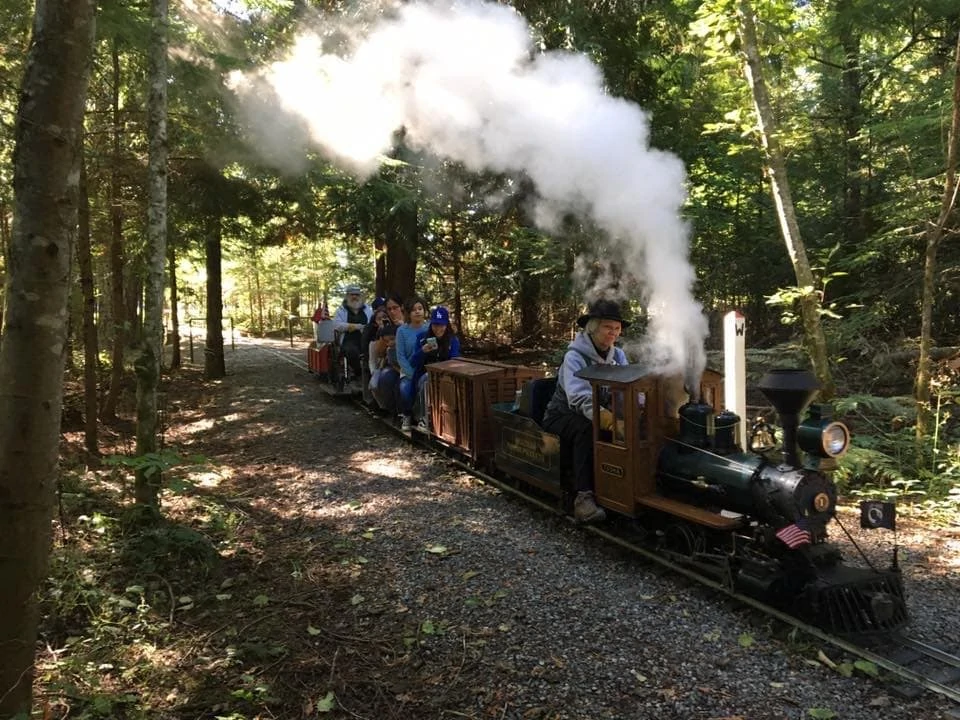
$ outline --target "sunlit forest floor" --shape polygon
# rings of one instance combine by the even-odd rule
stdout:
[[[503,696],[510,668],[483,664],[518,621],[505,607],[507,590],[494,584],[464,589],[479,573],[493,583],[498,570],[468,567],[444,587],[427,578],[461,560],[454,546],[436,539],[438,523],[455,527],[466,520],[442,516],[445,502],[476,496],[484,502],[508,502],[447,463],[408,446],[353,406],[330,400],[300,366],[306,344],[269,341],[227,349],[227,379],[205,383],[199,364],[189,362],[164,383],[164,451],[152,461],[164,471],[163,521],[145,526],[131,514],[132,471],[113,457],[134,452],[131,423],[103,429],[104,464],[88,469],[80,458],[81,433],[66,426],[51,581],[44,591],[41,651],[36,688],[41,717],[126,718],[454,718],[518,717],[526,720],[584,717],[561,698],[525,702]],[[960,564],[960,519],[942,514],[932,518],[909,512],[900,517],[905,566],[927,576],[954,577]],[[397,585],[398,566],[409,563],[423,567],[423,587]],[[427,616],[421,609],[448,595],[453,608]],[[457,626],[449,617],[465,607],[481,615]],[[853,509],[840,514],[846,526],[857,524]],[[866,539],[889,549],[890,537]],[[624,717],[612,705],[602,717]],[[403,521],[390,507],[404,504]]]

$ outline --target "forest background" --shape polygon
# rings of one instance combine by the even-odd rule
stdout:
[[[650,146],[676,154],[686,167],[686,216],[695,296],[705,309],[715,350],[723,313],[736,308],[748,318],[750,346],[777,349],[791,343],[817,362],[816,333],[822,334],[838,411],[858,422],[858,447],[838,474],[848,490],[902,496],[943,508],[959,499],[960,452],[954,414],[960,293],[956,184],[960,9],[953,0],[790,2],[651,2],[517,2],[512,5],[528,21],[534,50],[583,53],[599,68],[606,93],[638,104],[649,116]],[[312,28],[333,47],[346,44],[342,21],[361,29],[376,23],[385,9],[374,3],[251,2],[130,4],[105,0],[98,6],[85,104],[74,265],[68,301],[65,414],[86,425],[89,458],[99,456],[97,426],[132,412],[131,373],[161,321],[177,367],[181,336],[200,324],[206,329],[206,374],[213,379],[225,373],[221,326],[257,335],[309,333],[309,316],[319,303],[337,304],[345,284],[357,282],[376,294],[416,292],[451,307],[460,332],[473,347],[550,348],[563,343],[590,289],[601,283],[634,302],[634,312],[643,317],[644,287],[610,259],[620,251],[616,238],[572,212],[544,233],[529,210],[539,188],[521,173],[481,172],[405,144],[402,131],[379,167],[360,178],[333,160],[275,105],[267,118],[290,137],[286,149],[266,145],[230,84],[234,73],[259,69],[285,56],[303,28]],[[14,217],[18,103],[23,101],[34,8],[30,3],[1,0],[0,5],[0,237],[7,328],[17,245]],[[141,475],[137,499],[150,503],[161,489]],[[157,385],[141,363],[137,382]],[[151,442],[138,442],[138,457],[150,456]],[[135,408],[139,418],[156,412],[149,404]]]
[[[748,318],[750,346],[769,347],[792,340],[829,359],[829,383],[837,383],[842,409],[898,418],[891,433],[909,436],[919,411],[948,423],[953,396],[949,366],[923,363],[950,357],[958,335],[954,114],[959,11],[948,0],[878,3],[757,2],[755,37],[744,40],[741,3],[719,2],[517,3],[538,50],[583,53],[600,68],[605,91],[647,111],[651,146],[677,155],[685,165],[693,292],[709,319],[708,345],[718,348],[722,314],[736,308]],[[644,288],[615,262],[618,241],[584,218],[568,213],[547,233],[537,229],[530,207],[538,188],[521,173],[472,172],[463,165],[405,145],[401,136],[377,170],[359,178],[309,142],[308,130],[272,105],[252,115],[232,89],[231,76],[282,60],[305,28],[342,45],[345,20],[362,32],[383,16],[378,5],[293,3],[173,5],[166,44],[167,180],[163,325],[175,351],[190,328],[230,326],[256,335],[310,332],[309,318],[318,303],[338,304],[344,285],[357,282],[375,294],[416,292],[451,308],[461,334],[474,346],[552,347],[562,343],[591,288],[604,283],[642,314]],[[99,9],[84,127],[84,166],[76,278],[69,302],[69,369],[85,368],[97,410],[75,408],[89,422],[115,419],[128,365],[143,331],[150,264],[148,130],[152,9],[104,1]],[[31,5],[7,2],[0,5],[4,31],[0,241],[7,259],[11,239],[13,119],[30,36]],[[756,81],[744,81],[745,43],[755,41],[773,128],[758,122]],[[927,473],[950,445],[925,420],[920,437],[938,437],[905,465]],[[781,202],[766,182],[778,174],[790,182],[792,237]],[[205,353],[210,378],[223,372],[222,344]],[[259,123],[279,127],[282,141],[267,143]],[[903,470],[871,456],[892,479],[903,480]],[[816,301],[817,330],[806,327],[809,297]],[[770,139],[784,167],[772,172]],[[914,400],[895,404],[877,399],[912,395]],[[823,351],[810,337],[822,333]]]

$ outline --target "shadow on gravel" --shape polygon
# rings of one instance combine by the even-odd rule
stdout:
[[[171,401],[166,434],[167,448],[208,457],[210,464],[167,472],[162,520],[147,526],[130,518],[130,480],[116,468],[73,475],[63,494],[62,531],[55,551],[51,583],[44,600],[43,644],[37,687],[51,716],[130,718],[417,718],[472,717],[476,689],[472,685],[483,644],[439,622],[433,625],[415,617],[406,598],[382,592],[392,584],[391,534],[417,531],[383,524],[400,484],[418,481],[417,464],[395,454],[397,442],[351,406],[333,403],[291,366],[281,364],[267,375],[241,368],[225,381],[204,383],[195,369],[179,372],[164,390]],[[422,506],[425,517],[437,497],[406,494],[403,502]],[[424,549],[417,562],[440,561]]]

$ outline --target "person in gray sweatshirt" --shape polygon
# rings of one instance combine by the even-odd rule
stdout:
[[[586,313],[578,319],[577,324],[581,329],[569,345],[559,369],[556,390],[544,413],[543,429],[560,437],[561,443],[572,449],[573,473],[575,489],[574,516],[577,521],[586,523],[597,522],[605,518],[605,513],[596,503],[593,491],[593,394],[589,382],[574,376],[577,371],[594,364],[627,365],[626,355],[615,343],[621,332],[631,324],[623,318],[619,304],[610,300],[598,300],[590,305]],[[612,430],[616,421],[613,414],[608,408],[601,408],[599,412],[601,429]]]

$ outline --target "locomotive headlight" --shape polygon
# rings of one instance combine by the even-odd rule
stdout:
[[[839,422],[834,422],[823,429],[822,436],[823,441],[822,445],[825,452],[831,457],[838,457],[845,453],[849,444],[849,432],[845,425]]]
[[[841,422],[832,420],[832,413],[828,407],[815,405],[810,408],[808,415],[799,426],[797,434],[799,447],[805,452],[823,458],[836,458],[845,454],[849,447],[850,435],[848,428]]]

